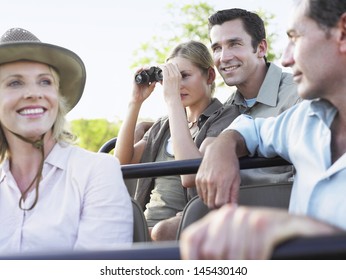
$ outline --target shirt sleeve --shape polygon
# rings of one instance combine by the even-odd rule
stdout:
[[[224,131],[229,130],[236,130],[244,137],[250,156],[258,155],[269,158],[271,157],[280,156],[289,161],[289,155],[288,151],[290,130],[291,125],[288,121],[294,110],[289,109],[277,117],[261,118],[253,118],[249,115],[243,114],[236,118]]]
[[[88,178],[88,182],[85,190],[81,213],[78,235],[75,245],[75,250],[84,249],[110,249],[115,248],[118,243],[132,243],[133,235],[133,218],[132,207],[130,197],[126,188],[121,171],[119,161],[115,158],[106,154],[97,157],[89,174],[85,174]]]
[[[254,119],[250,116],[245,114],[242,114],[233,121],[224,131],[231,130],[235,130],[239,132],[244,138],[245,139],[247,148],[250,154],[250,156],[254,156],[257,150],[259,141]]]
[[[216,116],[211,116],[209,120],[208,119],[209,124],[207,134],[206,132],[205,138],[208,137],[216,137],[228,126],[239,116],[239,111],[237,107],[237,106],[231,104],[223,107],[217,112]]]

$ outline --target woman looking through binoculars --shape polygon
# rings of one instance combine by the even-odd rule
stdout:
[[[148,83],[138,83],[134,81],[133,90],[128,112],[119,133],[115,150],[115,154],[123,164],[189,159],[201,157],[206,138],[217,136],[237,115],[236,110],[232,110],[234,116],[226,116],[230,120],[226,122],[218,120],[218,114],[223,104],[217,99],[213,97],[215,86],[215,73],[213,61],[208,49],[204,44],[193,40],[175,47],[163,65],[155,69],[161,69],[163,79],[159,81],[163,86],[164,101],[167,107],[167,115],[158,119],[139,142],[134,144],[134,133],[141,106],[154,90],[158,81],[154,80]],[[163,177],[138,179],[135,198],[142,206],[150,231],[160,221],[172,217],[181,212],[189,199],[197,194],[193,188],[187,191],[183,188],[184,180],[189,180],[189,175]],[[150,232],[153,240],[175,239],[175,232],[171,232],[171,236],[161,236],[155,229]],[[151,70],[141,68],[136,72],[137,76],[142,72]]]

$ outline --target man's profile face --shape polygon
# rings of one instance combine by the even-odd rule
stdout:
[[[333,88],[336,75],[338,75],[338,71],[335,66],[338,64],[336,60],[338,59],[337,50],[337,44],[333,43],[333,35],[328,37],[325,29],[321,28],[316,21],[306,16],[308,7],[307,2],[303,1],[293,9],[291,18],[287,32],[289,40],[288,44],[284,53],[282,62],[283,66],[292,68],[293,79],[298,86],[298,93],[302,98],[307,99],[323,98]]]

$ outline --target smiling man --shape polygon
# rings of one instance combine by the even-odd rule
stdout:
[[[224,106],[235,105],[241,113],[249,115],[254,118],[261,117],[266,118],[276,116],[299,102],[300,98],[297,93],[296,85],[290,73],[283,72],[281,68],[273,63],[269,63],[266,58],[267,48],[266,34],[263,20],[255,13],[241,9],[236,8],[218,11],[209,17],[209,33],[214,63],[227,86],[235,86],[236,90],[227,101]],[[281,167],[273,167],[241,170],[241,185],[246,186],[276,184],[292,184],[293,166],[285,166]],[[230,201],[237,202],[237,193],[230,197],[229,188],[224,185],[212,191],[202,193],[201,188],[197,187],[198,194],[207,205],[211,208],[222,205]]]

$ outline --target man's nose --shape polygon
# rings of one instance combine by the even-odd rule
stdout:
[[[225,62],[230,60],[233,59],[234,55],[233,51],[227,48],[223,48],[220,55],[220,61]]]
[[[292,43],[288,43],[282,56],[281,64],[285,67],[291,67],[293,66],[295,62],[294,59],[294,47]]]

